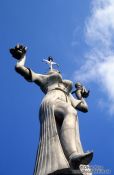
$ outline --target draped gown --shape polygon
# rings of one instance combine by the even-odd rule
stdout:
[[[76,100],[70,93],[70,92],[72,88],[72,82],[68,80],[62,80],[62,78],[61,74],[56,71],[53,71],[42,78],[40,85],[41,90],[45,93],[45,95],[41,103],[39,114],[40,124],[40,137],[37,155],[36,158],[36,162],[34,171],[34,175],[47,175],[57,170],[68,168],[70,167],[69,163],[65,155],[60,139],[54,112],[54,108],[56,104],[62,101],[69,104],[73,109],[73,111],[80,102],[80,100]],[[77,152],[82,155],[83,151],[80,139],[79,130],[78,117],[76,114],[76,142]],[[37,83],[37,74],[35,74],[31,71],[31,78],[35,83],[39,85],[39,83]],[[68,140],[69,138],[71,136],[68,136]]]

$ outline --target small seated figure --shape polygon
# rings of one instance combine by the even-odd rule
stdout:
[[[81,100],[83,98],[87,98],[89,95],[90,91],[89,90],[85,90],[87,89],[79,82],[78,81],[75,85],[76,90],[71,93],[74,94],[74,92],[78,100],[79,98]]]

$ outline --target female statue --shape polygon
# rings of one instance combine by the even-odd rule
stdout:
[[[88,165],[92,159],[93,153],[91,152],[84,153],[82,147],[80,140],[78,121],[77,110],[84,112],[88,112],[88,107],[83,97],[83,95],[82,90],[79,85],[76,92],[77,98],[76,100],[71,94],[72,86],[72,82],[69,80],[63,80],[62,76],[58,70],[54,70],[51,63],[51,68],[47,74],[39,74],[34,72],[30,69],[25,66],[26,52],[26,48],[21,45],[17,45],[16,47],[10,50],[10,52],[14,58],[16,58],[18,61],[15,67],[16,72],[20,74],[27,80],[33,82],[38,85],[45,95],[42,101],[40,108],[39,116],[40,122],[40,138],[35,168],[34,175],[43,175],[54,174],[55,171],[59,170],[59,172],[66,169],[71,169],[69,168],[75,169],[79,168],[80,164]],[[49,58],[48,63],[54,60]]]

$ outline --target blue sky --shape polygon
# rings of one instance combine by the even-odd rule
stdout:
[[[35,71],[41,73],[45,73],[48,71],[48,67],[42,63],[42,59],[46,58],[50,55],[54,57],[56,62],[60,64],[60,70],[64,78],[72,80],[74,83],[78,80],[80,81],[91,91],[90,96],[87,100],[89,107],[89,112],[85,114],[79,112],[80,130],[82,143],[85,151],[90,150],[94,150],[94,157],[91,165],[95,165],[102,166],[106,169],[110,169],[113,175],[114,149],[113,133],[114,127],[114,89],[113,91],[114,83],[114,48],[113,44],[114,34],[114,24],[113,20],[114,12],[114,4],[113,0],[109,0],[105,1],[101,0],[50,0],[19,1],[13,0],[7,1],[0,0],[0,20],[1,24],[0,31],[0,39],[1,43],[0,48],[1,67],[0,74],[1,87],[0,124],[0,175],[31,175],[33,171],[35,161],[35,157],[39,138],[39,127],[38,112],[41,101],[43,97],[43,94],[35,84],[27,82],[13,70],[16,62],[9,53],[9,48],[14,46],[18,43],[21,43],[28,47],[26,65]]]

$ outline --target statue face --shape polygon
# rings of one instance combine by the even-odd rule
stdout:
[[[75,85],[76,88],[78,88],[82,87],[81,83],[79,82],[78,81]]]

